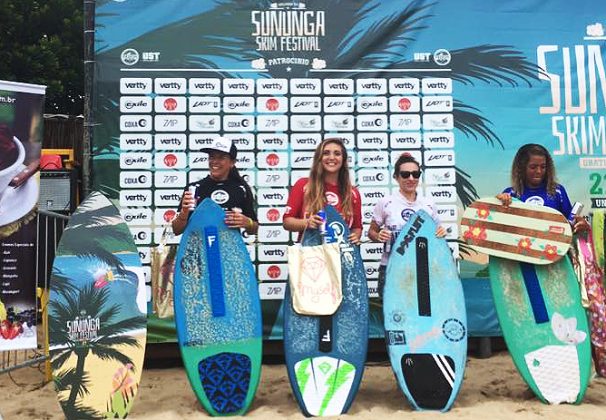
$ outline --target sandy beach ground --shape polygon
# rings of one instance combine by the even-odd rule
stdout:
[[[582,404],[552,406],[543,404],[533,396],[518,374],[507,351],[501,351],[484,360],[469,356],[464,381],[459,395],[452,410],[445,414],[412,411],[397,386],[388,362],[380,359],[367,364],[361,388],[348,414],[335,418],[378,419],[432,419],[438,416],[456,419],[563,419],[580,418],[584,420],[606,418],[606,378],[597,378],[592,381]],[[190,388],[183,368],[172,363],[158,362],[144,369],[139,393],[129,418],[151,420],[196,419],[208,417],[197,401]],[[0,374],[0,413],[3,420],[36,419],[44,420],[64,418],[58,404],[52,383],[44,383],[44,377],[38,367],[25,367],[8,374]],[[303,418],[292,396],[284,364],[264,364],[259,388],[251,409],[245,418],[266,419],[284,418],[291,419]],[[160,368],[155,366],[167,364],[172,367]]]

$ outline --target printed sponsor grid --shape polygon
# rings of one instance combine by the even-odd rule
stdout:
[[[402,153],[408,152],[420,162],[424,169],[419,192],[436,202],[441,219],[447,228],[449,241],[457,239],[456,172],[452,79],[433,76],[417,78],[399,76],[387,78],[323,79],[316,78],[276,79],[237,79],[210,77],[141,78],[129,77],[120,79],[120,143],[122,151],[120,159],[120,203],[138,245],[145,249],[159,242],[164,226],[174,217],[183,186],[207,175],[208,157],[202,150],[219,136],[229,137],[239,148],[237,164],[256,194],[260,227],[257,236],[245,238],[259,278],[269,284],[260,288],[263,299],[276,299],[283,295],[282,286],[288,277],[286,248],[293,236],[284,231],[281,224],[289,189],[300,177],[306,176],[312,163],[314,150],[324,137],[342,137],[348,151],[352,180],[359,187],[362,197],[365,241],[374,203],[397,190],[393,164]],[[365,243],[361,248],[369,280],[375,281],[382,244]],[[169,232],[168,243],[178,243],[180,238]],[[458,251],[456,242],[450,242],[454,254]]]

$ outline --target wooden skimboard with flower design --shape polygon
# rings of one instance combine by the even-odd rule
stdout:
[[[547,207],[531,205],[515,200],[508,206],[502,205],[499,199],[492,197],[476,200],[466,208],[461,221],[462,239],[476,251],[493,256],[534,264],[549,264],[558,260],[568,252],[572,239],[572,233],[570,225],[564,216],[556,210]]]
[[[50,353],[53,378],[59,401],[67,419],[102,418],[123,418],[128,415],[139,387],[145,352],[147,303],[144,278],[140,258],[131,233],[116,207],[102,194],[93,191],[71,217],[58,246],[52,272],[48,305]]]
[[[543,401],[551,404],[568,403],[580,403],[585,393],[591,373],[591,349],[587,317],[581,303],[579,285],[569,258],[563,258],[552,264],[539,266],[490,256],[489,268],[491,285],[496,311],[505,340],[515,365],[522,377],[537,396]]]
[[[175,264],[174,307],[177,336],[185,369],[192,388],[203,407],[213,416],[243,415],[250,407],[260,379],[262,348],[262,325],[260,299],[255,271],[239,230],[226,227],[224,221],[225,215],[224,210],[208,197],[199,204],[183,232]]]

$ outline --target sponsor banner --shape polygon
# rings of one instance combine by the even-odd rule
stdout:
[[[139,226],[137,225],[147,226],[152,224],[152,210],[145,208],[139,208],[135,209],[129,208],[121,208],[120,211],[121,215],[129,226],[134,225]]]
[[[163,226],[168,224],[172,222],[172,220],[176,217],[178,213],[177,214],[176,208],[156,208],[154,211],[154,224]]]
[[[258,255],[259,261],[283,262],[287,262],[287,245],[266,245],[260,244],[258,247]]]
[[[154,146],[155,150],[185,150],[187,146],[187,136],[184,134],[174,134],[158,134],[154,135]]]
[[[282,218],[285,211],[285,207],[259,207],[257,211],[258,215],[259,223],[266,224],[282,224]]]
[[[260,187],[285,187],[289,185],[289,172],[284,170],[278,170],[276,171],[261,171],[257,172],[257,176],[258,180],[257,185]]]
[[[181,239],[181,235],[175,235],[170,228],[166,229],[165,238],[165,244],[179,244]],[[159,244],[165,231],[163,227],[156,227],[154,230],[154,237],[153,244]]]
[[[120,134],[120,149],[124,151],[137,150],[151,150],[153,145],[152,140],[152,134]]]
[[[138,253],[141,260],[142,264],[150,264],[151,262],[151,249],[152,248],[143,246],[144,247],[138,247]]]
[[[286,287],[286,283],[263,282],[259,284],[259,293],[262,300],[280,300],[284,299],[284,295]]]
[[[259,205],[265,205],[272,206],[281,205],[285,205],[288,197],[289,190],[286,188],[275,188],[273,189],[259,188],[257,192],[257,200]]]
[[[273,281],[288,280],[288,265],[285,263],[271,263],[267,264],[262,262],[258,267],[259,279],[262,281]]]

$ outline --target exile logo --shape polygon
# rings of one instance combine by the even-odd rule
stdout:
[[[177,101],[173,98],[166,98],[163,104],[164,108],[168,111],[174,111],[177,107]]]
[[[267,218],[270,222],[275,222],[279,220],[280,216],[280,212],[276,209],[272,208],[273,209],[269,209],[266,214]]]
[[[398,102],[398,107],[403,111],[410,109],[411,105],[411,101],[407,98],[401,98]]]
[[[278,165],[280,160],[278,155],[274,153],[270,153],[266,158],[266,161],[268,165],[273,167]]]
[[[174,219],[176,215],[176,211],[171,209],[168,210],[163,213],[163,218],[166,223],[170,222]]]
[[[178,160],[176,155],[172,154],[167,154],[164,158],[163,160],[165,165],[168,167],[174,167],[177,163]]]
[[[266,101],[266,109],[270,111],[276,111],[279,107],[279,101],[273,98],[271,98]]]
[[[281,270],[279,266],[275,265],[272,265],[267,268],[267,273],[268,277],[274,279],[278,278],[281,274]]]

